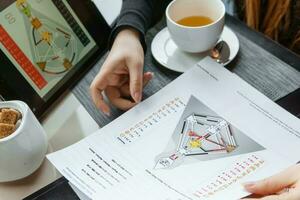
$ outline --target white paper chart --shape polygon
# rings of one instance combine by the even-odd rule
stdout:
[[[235,163],[230,167],[226,168],[226,170],[222,171],[206,184],[205,184],[197,190],[193,195],[199,199],[205,199],[210,197],[217,193],[226,189],[238,181],[253,173],[259,169],[261,167],[262,167],[265,162],[264,160],[255,155],[252,155],[247,158],[245,158],[242,160],[238,161]]]
[[[133,176],[133,174],[127,170],[124,166],[114,159],[108,160],[107,160],[97,153],[91,148],[89,148],[90,153],[92,158],[91,157],[90,162],[85,165],[81,170],[82,172],[102,188],[106,189],[115,185],[116,184],[127,180],[128,178]]]
[[[298,161],[300,148],[300,140],[295,136],[300,130],[299,119],[295,118],[223,67],[208,58],[203,60],[198,66],[185,73],[172,83],[160,91],[103,128],[78,143],[58,152],[48,155],[49,159],[68,180],[91,199],[113,199],[131,200],[135,199],[154,200],[202,200],[237,199],[250,195],[242,188],[242,183],[259,180],[275,174]],[[237,146],[233,151],[227,151],[222,154],[188,155],[175,160],[173,156],[169,157],[177,148],[183,123],[192,113],[204,116],[214,116],[224,119],[228,124]],[[155,165],[160,157],[165,155],[176,161],[174,167],[156,169]],[[203,135],[204,130],[198,127],[193,131],[198,135]],[[197,142],[199,149],[203,143],[196,138],[189,145],[193,145]],[[285,146],[285,151],[279,148],[281,146]],[[188,148],[187,144],[183,148]]]
[[[117,138],[122,144],[128,144],[133,142],[139,138],[145,133],[147,133],[147,130],[149,130],[164,120],[165,120],[173,114],[182,110],[183,110],[186,105],[179,97],[176,97],[176,98],[166,103],[159,108],[154,112],[137,123],[122,132]]]

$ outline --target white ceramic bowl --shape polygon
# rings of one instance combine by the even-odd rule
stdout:
[[[24,102],[18,101],[11,101],[7,102],[0,102],[0,108],[12,108],[17,110],[21,112],[22,116],[22,120],[20,125],[18,129],[11,135],[0,140],[0,182],[6,182],[18,180],[30,175],[39,168],[43,161],[45,157],[47,150],[47,137],[45,132],[43,128],[30,109]]]
[[[203,52],[209,50],[214,47],[221,35],[224,27],[225,19],[225,7],[224,3],[220,0],[173,0],[169,5],[166,10],[167,25],[172,39],[178,47],[180,49],[184,51],[192,53],[196,53]],[[213,23],[204,26],[192,27],[181,25],[176,22],[186,17],[190,17],[191,16],[204,16],[208,17],[213,20]]]

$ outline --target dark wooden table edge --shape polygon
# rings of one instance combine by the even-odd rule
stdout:
[[[37,200],[40,198],[45,199],[44,196],[44,195],[48,195],[46,194],[54,192],[54,190],[58,188],[63,187],[63,190],[67,190],[71,193],[68,194],[71,195],[75,197],[77,197],[76,193],[73,190],[70,186],[68,180],[64,177],[62,177],[60,178],[46,186],[29,196],[23,199],[24,200]],[[67,194],[62,194],[62,196],[65,195]],[[77,199],[79,199],[78,197]]]

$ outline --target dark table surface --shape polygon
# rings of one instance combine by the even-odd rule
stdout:
[[[243,79],[268,97],[282,106],[292,113],[300,117],[300,58],[292,52],[267,38],[263,35],[248,28],[241,22],[233,17],[227,16],[226,21],[226,25],[232,29],[238,36],[240,43],[240,50],[238,55],[234,61],[226,67],[238,75]],[[165,27],[165,20],[162,20],[149,31],[146,37],[148,49],[145,59],[145,70],[155,72],[155,79],[144,89],[144,98],[149,97],[180,75],[165,69],[158,65],[152,57],[150,49],[150,45],[153,38],[161,29]],[[95,67],[90,70],[84,77],[72,90],[73,93],[84,106],[97,123],[102,127],[120,115],[123,112],[113,108],[112,117],[107,117],[97,110],[92,103],[89,93],[89,86],[95,76],[99,70],[106,57],[105,55]],[[69,186],[66,179],[60,177],[60,179],[32,195],[26,198],[26,200],[73,200],[78,198]]]

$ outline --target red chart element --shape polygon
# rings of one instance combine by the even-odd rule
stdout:
[[[7,50],[30,78],[40,90],[44,88],[47,84],[47,82],[24,53],[6,31],[3,26],[0,25],[0,42]]]

